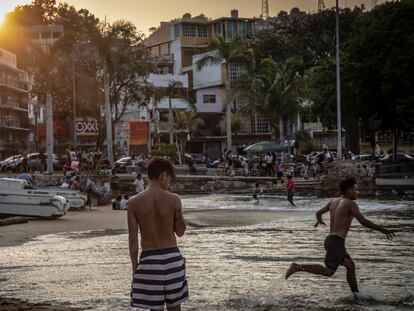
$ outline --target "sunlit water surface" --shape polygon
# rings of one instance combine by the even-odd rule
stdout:
[[[334,277],[327,278],[298,273],[286,282],[283,277],[290,262],[322,263],[324,255],[323,242],[327,232],[326,228],[314,228],[314,211],[328,200],[312,198],[297,198],[298,209],[289,208],[284,198],[272,197],[263,198],[256,206],[249,197],[213,195],[183,198],[185,209],[212,209],[292,211],[291,217],[246,227],[204,228],[190,228],[179,243],[187,262],[187,270],[191,297],[182,310],[362,310],[414,310],[414,203],[407,201],[388,201],[360,200],[360,206],[371,220],[400,230],[394,241],[387,240],[380,233],[367,230],[354,222],[354,226],[347,240],[348,251],[356,262],[362,297],[361,302],[354,302],[346,282],[345,269],[340,268]],[[22,246],[4,248],[0,249],[0,296],[23,299],[36,302],[47,302],[94,310],[129,310],[130,266],[126,231],[94,231],[68,233],[42,236]]]

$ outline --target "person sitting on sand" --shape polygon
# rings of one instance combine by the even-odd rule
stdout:
[[[128,206],[129,195],[128,197],[128,195],[124,195],[124,196],[121,201],[120,204],[120,210],[127,210]]]
[[[188,299],[188,290],[185,267],[185,260],[177,246],[176,235],[180,237],[184,235],[186,229],[186,225],[183,215],[181,200],[178,196],[168,191],[170,183],[175,177],[174,167],[165,159],[158,157],[151,159],[148,165],[148,172],[149,184],[147,190],[136,195],[129,200],[127,213],[129,236],[129,247],[132,266],[133,281],[131,288],[131,305],[139,308],[155,310],[164,310],[165,303],[169,311],[181,311],[181,304]],[[138,261],[138,253],[139,245],[138,232],[139,230],[142,251]]]
[[[287,279],[293,274],[297,272],[305,272],[330,277],[334,275],[339,265],[343,265],[347,270],[347,281],[353,293],[359,293],[355,272],[355,264],[351,257],[347,252],[345,246],[345,240],[350,229],[353,218],[355,218],[364,226],[371,229],[379,231],[386,235],[389,239],[394,237],[394,231],[386,229],[367,220],[361,213],[358,206],[355,201],[359,193],[355,179],[348,178],[340,183],[340,189],[343,196],[330,202],[316,213],[317,220],[315,227],[320,224],[325,225],[322,219],[322,215],[328,212],[330,213],[330,233],[325,240],[325,247],[326,251],[325,262],[325,266],[314,264],[302,264],[292,263],[286,273],[285,278]]]

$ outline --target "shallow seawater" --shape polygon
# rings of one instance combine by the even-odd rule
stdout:
[[[258,310],[262,311],[279,310],[353,310],[357,311],[386,310],[414,310],[414,203],[407,201],[387,201],[365,200],[359,202],[362,209],[372,221],[400,230],[394,240],[388,240],[380,233],[365,229],[355,222],[347,240],[347,249],[356,262],[361,295],[359,301],[354,300],[347,285],[345,269],[340,268],[334,277],[328,278],[299,273],[284,281],[284,274],[291,261],[322,264],[324,255],[323,243],[328,228],[314,228],[314,211],[328,201],[314,198],[297,198],[298,209],[289,208],[284,198],[272,197],[262,198],[261,203],[254,205],[249,197],[216,195],[185,197],[182,201],[186,209],[212,209],[226,209],[233,210],[236,218],[238,210],[270,210],[291,212],[291,216],[254,225],[241,227],[199,228],[189,228],[186,234],[179,242],[183,255],[187,258],[187,270],[191,297],[182,310]],[[75,232],[43,236],[22,246],[2,248],[0,252],[0,296],[18,298],[36,302],[51,302],[98,311],[129,310],[130,266],[126,230]]]

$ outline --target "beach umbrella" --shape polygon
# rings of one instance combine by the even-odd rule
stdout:
[[[271,142],[265,141],[266,142],[262,142],[256,143],[245,148],[244,149],[245,152],[252,153],[261,153],[274,152],[278,152],[285,151],[286,147],[282,145]]]

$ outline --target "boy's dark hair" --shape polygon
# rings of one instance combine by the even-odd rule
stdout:
[[[259,187],[260,183],[258,182],[254,185],[257,187]]]
[[[345,194],[349,188],[353,187],[357,183],[355,179],[351,177],[347,177],[349,178],[344,179],[339,185],[340,190],[342,194]]]
[[[167,159],[160,157],[154,157],[149,161],[148,168],[148,176],[149,180],[155,180],[159,178],[161,174],[165,172],[166,173],[171,177],[174,182],[175,178],[175,169]]]
[[[137,178],[141,178],[142,176],[143,175],[139,174],[138,173]]]
[[[129,196],[128,195],[124,195],[124,199],[127,200],[129,199]]]

